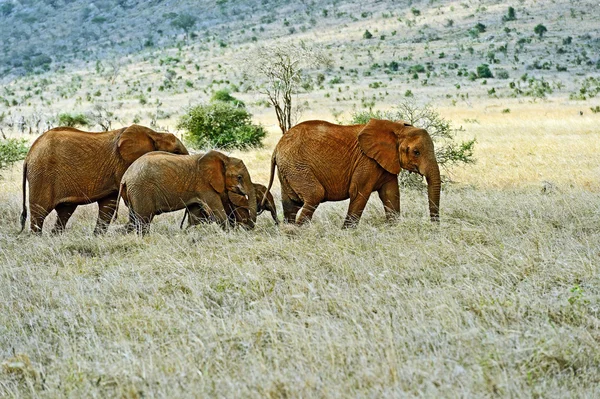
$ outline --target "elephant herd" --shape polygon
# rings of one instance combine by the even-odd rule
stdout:
[[[432,221],[439,221],[440,175],[431,138],[428,133],[407,123],[372,119],[367,124],[344,126],[321,121],[307,121],[294,126],[281,138],[272,155],[268,187],[253,182],[243,161],[216,151],[191,156],[181,141],[171,133],[158,133],[146,127],[135,125],[107,132],[91,133],[68,127],[54,128],[44,133],[34,142],[25,159],[23,171],[23,211],[21,215],[21,230],[25,228],[27,217],[26,186],[29,182],[30,230],[41,234],[45,218],[55,209],[58,214],[52,233],[62,232],[77,206],[97,202],[99,207],[94,234],[104,233],[117,212],[121,197],[130,212],[126,230],[146,234],[154,215],[184,209],[189,226],[204,222],[217,221],[225,230],[230,225],[253,229],[258,214],[265,210],[270,212],[277,225],[278,221],[271,189],[276,168],[281,185],[281,196],[285,223],[303,224],[309,221],[321,202],[351,199],[343,227],[356,227],[372,191],[377,191],[382,202],[388,219],[395,217],[400,209],[398,175],[402,169],[424,175],[428,184],[429,213]]]

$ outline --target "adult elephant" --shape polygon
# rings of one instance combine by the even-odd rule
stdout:
[[[228,217],[224,205],[228,200],[228,193],[233,193],[248,197],[249,227],[254,227],[257,215],[257,203],[255,189],[243,160],[227,156],[214,150],[207,153],[187,156],[177,156],[163,152],[155,152],[145,155],[132,164],[123,176],[119,190],[119,194],[129,209],[128,231],[135,229],[142,234],[146,234],[155,215],[189,208],[190,223],[196,224],[195,216],[202,209],[226,229]]]
[[[426,130],[414,127],[404,122],[371,119],[367,124],[344,126],[321,121],[309,121],[298,124],[284,134],[278,143],[272,156],[269,190],[273,182],[275,166],[278,170],[285,222],[302,224],[310,220],[318,205],[323,202],[350,199],[350,203],[343,227],[354,227],[359,221],[371,193],[377,191],[382,202],[388,219],[399,213],[400,205],[398,174],[402,168],[425,176],[428,184],[429,211],[432,222],[439,220],[439,207],[441,180],[432,140]],[[297,221],[297,213],[302,210]]]
[[[133,162],[146,153],[157,150],[166,151],[176,154],[188,154],[187,150],[178,138],[169,133],[159,133],[138,124],[125,128],[101,133],[85,132],[71,127],[58,127],[45,132],[34,142],[25,159],[23,173],[23,211],[21,217],[21,232],[24,228],[27,217],[26,196],[26,182],[29,182],[30,229],[35,233],[41,233],[45,219],[52,210],[56,210],[58,217],[52,233],[61,232],[78,205],[98,202],[99,210],[94,233],[105,233],[115,210],[120,180],[127,169]]]

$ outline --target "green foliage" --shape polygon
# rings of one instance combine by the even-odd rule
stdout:
[[[507,79],[510,77],[509,72],[503,69],[498,69],[496,72],[496,78],[501,79]]]
[[[182,29],[186,34],[195,26],[197,19],[196,17],[188,14],[181,14],[171,21],[171,25],[176,28]]]
[[[596,113],[600,113],[600,106],[596,106],[594,107],[590,107],[590,109],[594,114]]]
[[[1,5],[0,6],[0,14],[4,15],[2,16],[7,16],[11,14],[15,6],[12,2],[6,2]]]
[[[86,115],[82,114],[75,114],[63,113],[58,115],[58,126],[79,127],[83,127],[91,125],[91,122]]]
[[[516,20],[516,16],[515,9],[512,7],[510,7],[509,6],[507,15],[506,15],[502,17],[502,21],[506,22],[508,21],[512,21]]]
[[[245,108],[236,106],[231,103],[222,101],[215,101],[209,104],[192,107],[180,118],[177,128],[185,130],[184,140],[190,147],[199,149],[211,147],[225,149],[245,149],[262,146],[262,139],[267,135],[263,126],[251,124],[251,115]]]
[[[8,167],[12,165],[12,164],[25,158],[29,148],[27,140],[21,139],[10,138],[8,139],[0,139],[0,170]]]
[[[480,78],[493,78],[493,75],[487,64],[482,64],[477,67],[477,77]]]
[[[363,34],[363,38],[366,39],[371,39],[373,36],[371,32],[368,31],[370,30],[365,30],[365,32]]]
[[[475,139],[464,141],[458,141],[455,134],[463,129],[454,129],[450,122],[442,117],[431,105],[418,106],[413,100],[404,100],[392,111],[375,111],[371,109],[353,113],[350,124],[366,124],[371,119],[385,119],[395,121],[402,120],[420,128],[426,129],[434,142],[436,149],[436,159],[441,168],[447,168],[454,165],[470,164],[475,162],[474,153]],[[400,179],[402,184],[415,187],[422,185],[420,176],[403,173]]]
[[[410,73],[423,73],[425,72],[425,68],[424,66],[420,64],[417,64],[412,66],[408,69],[409,74]]]
[[[481,23],[477,23],[474,27],[474,29],[478,31],[480,33],[484,33],[486,31],[486,27],[485,25]]]
[[[213,93],[210,100],[212,102],[216,101],[220,101],[232,104],[235,106],[240,107],[245,107],[245,106],[244,102],[238,99],[231,95],[229,90],[225,89],[221,89]]]
[[[541,24],[539,24],[534,27],[534,33],[535,33],[541,38],[547,32],[547,28],[543,25]]]
[[[411,7],[411,13],[415,16],[419,16],[421,15],[421,11],[418,9],[413,7],[412,9]]]
[[[586,77],[583,81],[580,88],[577,92],[571,93],[569,97],[572,100],[584,100],[596,97],[600,92],[600,78],[590,77]]]

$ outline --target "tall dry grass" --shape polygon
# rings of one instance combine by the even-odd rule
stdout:
[[[158,216],[148,237],[120,234],[114,225],[105,237],[92,236],[96,208],[89,205],[76,213],[66,234],[59,236],[16,235],[20,205],[20,168],[8,172],[0,184],[0,397],[387,397],[412,396],[437,397],[596,397],[600,395],[600,202],[592,168],[597,167],[597,133],[586,119],[570,119],[565,130],[562,117],[511,114],[505,115],[454,109],[453,120],[478,119],[479,123],[465,124],[465,137],[478,137],[477,165],[452,171],[454,182],[443,187],[441,224],[428,223],[425,193],[407,190],[402,192],[402,218],[394,223],[386,223],[376,195],[372,198],[357,230],[340,230],[347,204],[324,204],[318,209],[312,226],[275,228],[268,216],[261,216],[256,230],[224,233],[216,226],[203,226],[187,231],[178,230],[179,213]],[[267,181],[270,148],[277,140],[276,134],[269,137],[269,148],[241,154],[258,181]]]

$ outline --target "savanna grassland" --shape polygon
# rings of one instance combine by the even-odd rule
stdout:
[[[21,162],[0,172],[0,397],[599,397],[600,389],[600,114],[589,110],[600,104],[596,96],[598,29],[597,3],[523,1],[512,4],[496,1],[332,3],[218,2],[185,38],[167,23],[162,34],[153,33],[153,46],[134,46],[151,30],[129,28],[123,16],[135,12],[154,23],[186,9],[184,1],[168,8],[161,2],[123,2],[118,8],[99,0],[89,15],[82,2],[17,2],[4,22],[27,17],[37,5],[47,13],[22,30],[36,51],[41,48],[36,38],[54,18],[52,3],[69,16],[85,17],[97,36],[60,37],[46,48],[59,51],[58,39],[71,45],[44,69],[11,66],[2,79],[3,131],[9,137],[37,138],[14,124],[22,117],[32,127],[37,116],[51,124],[59,112],[87,112],[99,103],[113,113],[114,126],[130,124],[137,115],[140,123],[173,129],[185,106],[207,100],[214,90],[228,88],[270,130],[262,148],[231,153],[244,160],[256,182],[267,183],[271,152],[279,137],[272,109],[265,107],[258,82],[244,79],[236,55],[268,42],[306,40],[331,50],[336,65],[330,70],[307,70],[307,84],[296,99],[306,107],[300,119],[346,120],[354,110],[392,108],[410,92],[418,103],[430,102],[456,128],[458,140],[476,139],[475,164],[445,169],[439,225],[428,222],[425,192],[402,188],[400,219],[388,224],[377,196],[373,196],[357,229],[340,229],[348,202],[322,204],[309,227],[276,226],[263,214],[254,230],[224,232],[212,224],[180,231],[181,212],[157,216],[147,237],[122,234],[126,207],[105,237],[92,235],[97,206],[79,207],[63,236],[18,234],[21,208]],[[488,63],[495,78],[468,78],[482,63]],[[510,5],[516,8],[516,20],[501,21]],[[506,43],[510,45],[490,62],[488,53]],[[549,29],[542,38],[532,31],[541,22]],[[468,33],[478,21],[486,26],[486,32]],[[116,76],[110,73],[114,53],[120,62]],[[245,18],[231,10],[250,6]],[[508,79],[497,78],[499,68],[508,72]],[[279,184],[271,190],[279,201]],[[363,39],[365,29],[376,37]],[[122,28],[121,38],[110,29]],[[12,40],[10,49],[23,50]],[[399,70],[388,67],[396,59]]]

